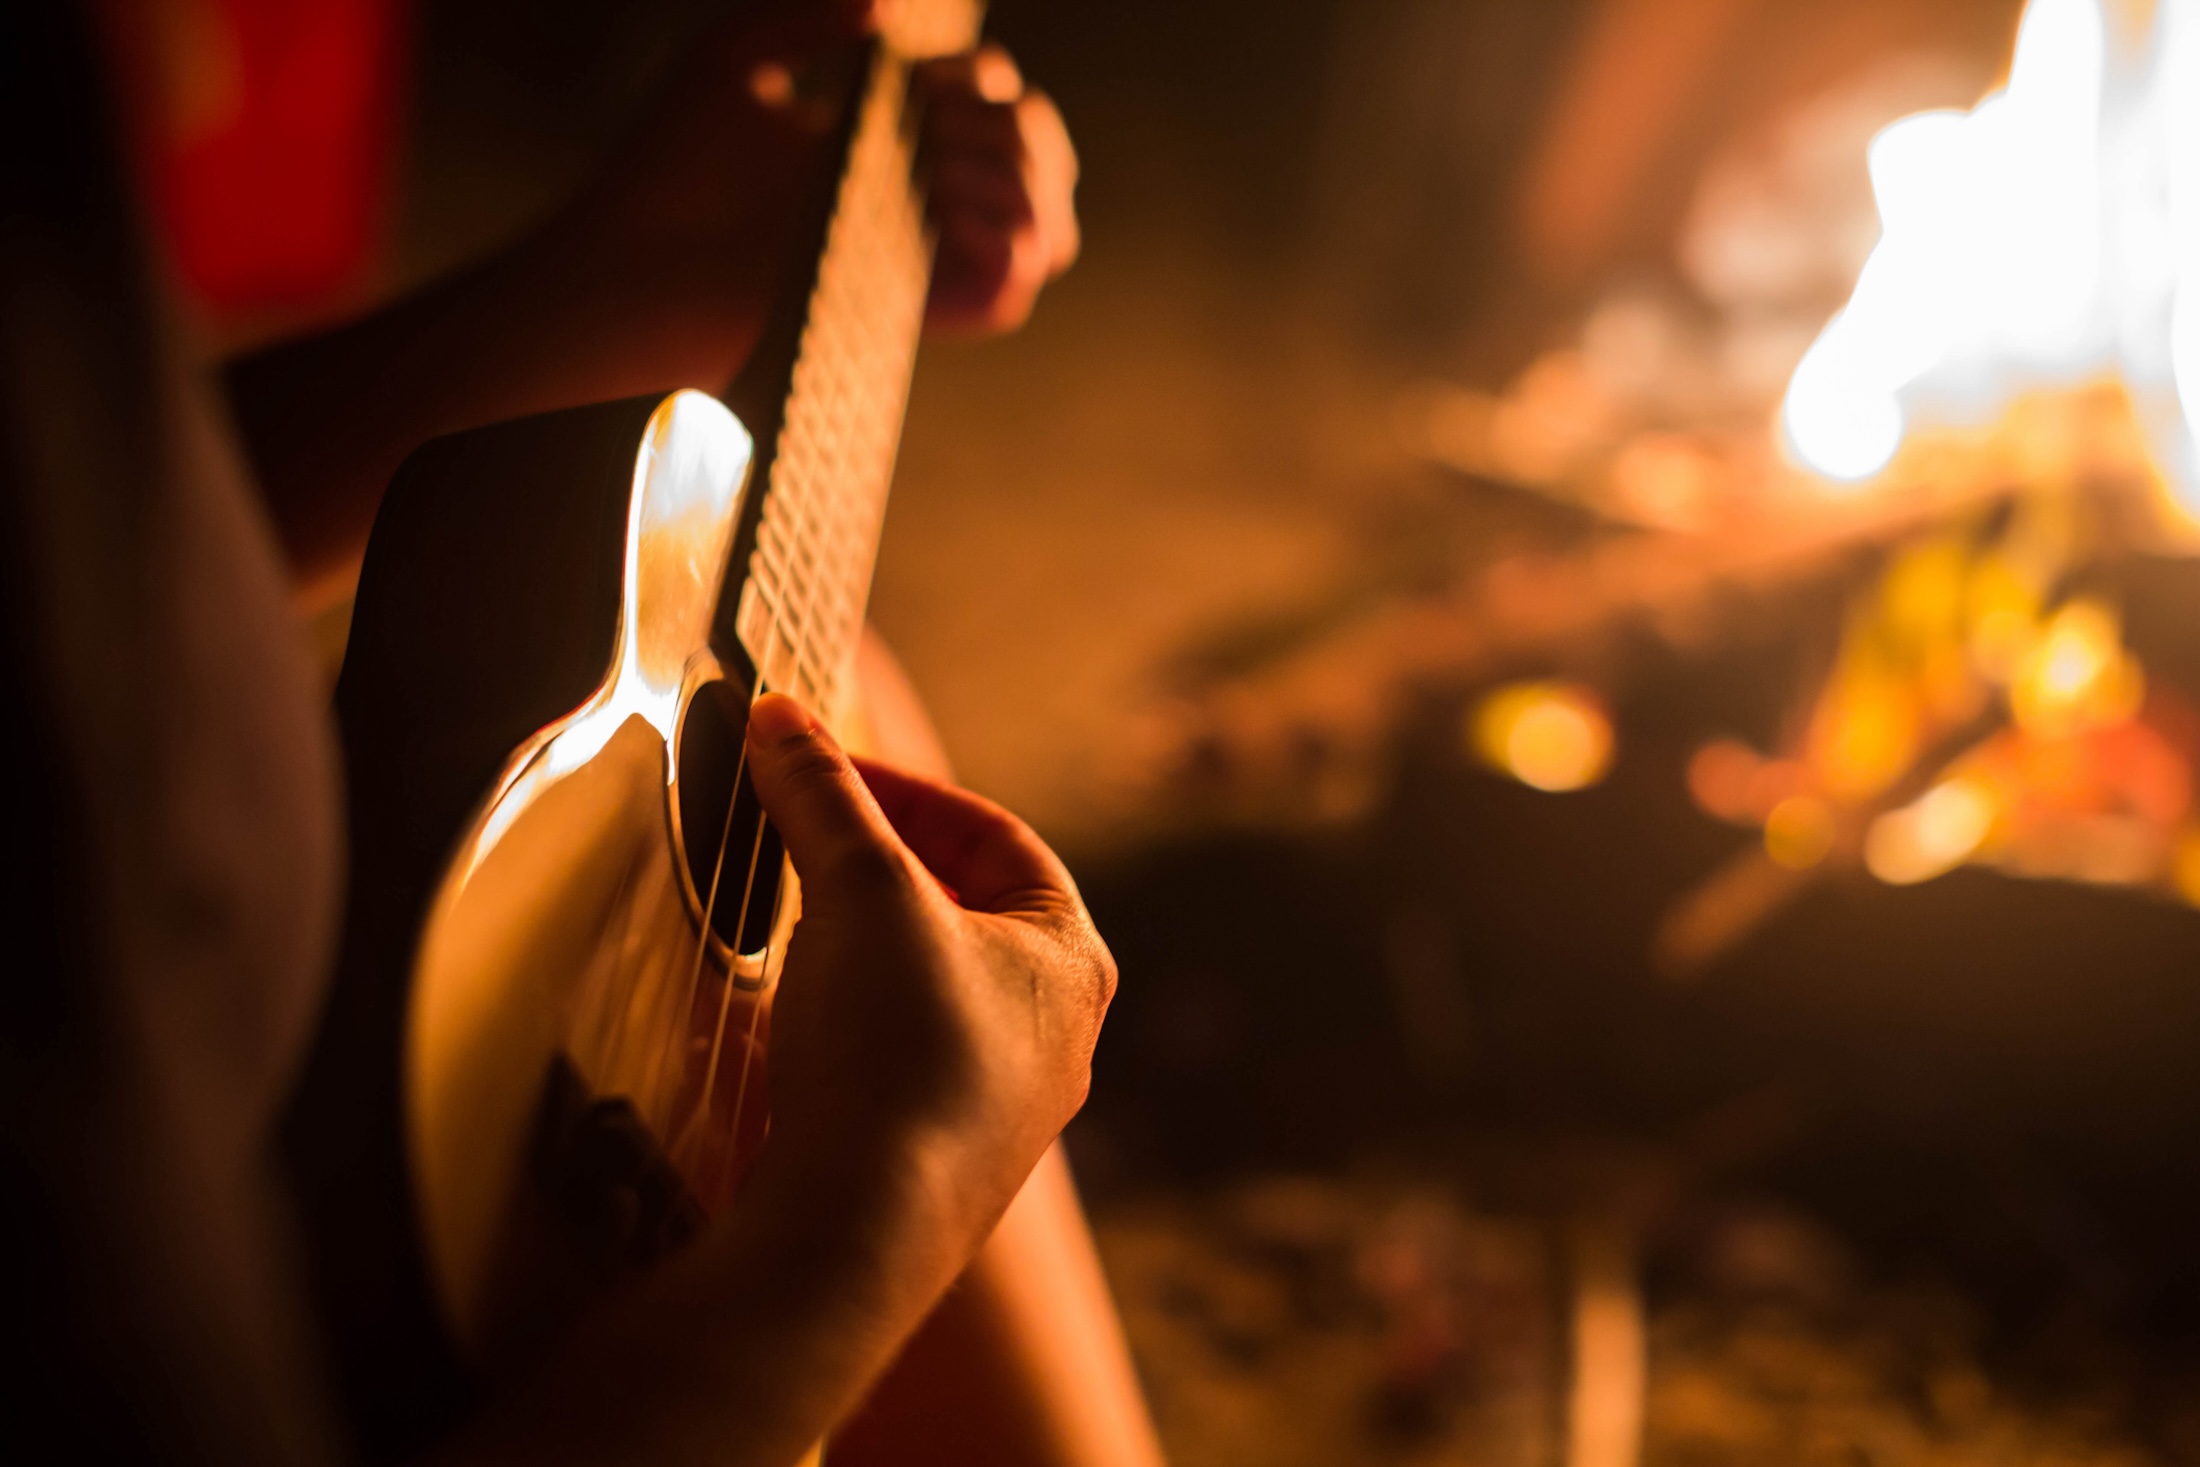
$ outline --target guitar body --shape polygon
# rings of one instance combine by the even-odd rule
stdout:
[[[336,705],[347,761],[353,858],[348,923],[330,1010],[286,1133],[311,1266],[355,1417],[375,1449],[399,1454],[431,1439],[467,1407],[475,1381],[526,1360],[586,1297],[679,1244],[726,1195],[765,1118],[760,1104],[733,1118],[762,1077],[750,1064],[795,902],[757,813],[732,799],[750,667],[725,668],[709,642],[729,552],[751,504],[753,442],[732,414],[707,395],[687,393],[563,412],[442,440],[416,453],[393,482],[369,545]],[[736,852],[751,911],[702,920],[719,840]]]
[[[492,1360],[525,1353],[565,1304],[674,1247],[729,1196],[740,1142],[759,1138],[763,1105],[746,1108],[748,1138],[738,1134],[770,986],[784,953],[779,852],[755,813],[730,802],[753,670],[723,668],[708,637],[751,463],[750,437],[715,399],[687,392],[663,399],[635,435],[630,411],[601,412],[607,458],[625,438],[625,473],[555,492],[620,510],[618,599],[582,653],[609,650],[587,695],[510,750],[479,803],[444,841],[446,856],[426,909],[409,914],[416,938],[405,1032],[403,1118],[431,1277],[445,1315],[471,1355]],[[450,459],[430,458],[407,491],[440,512],[471,489]],[[433,711],[400,695],[377,702],[379,717],[398,710],[428,740],[451,737]],[[715,893],[727,899],[723,938],[704,920]],[[576,477],[602,478],[593,453],[578,461]],[[571,430],[552,419],[536,426],[548,438]]]
[[[414,453],[389,488],[366,553],[336,705],[347,766],[353,865],[336,982],[281,1136],[305,1262],[355,1437],[369,1460],[416,1456],[461,1423],[487,1381],[527,1366],[590,1299],[679,1246],[730,1200],[767,1124],[762,1067],[772,1000],[800,896],[741,762],[747,707],[764,690],[791,692],[846,738],[856,650],[923,310],[930,260],[908,103],[912,59],[970,47],[978,16],[972,0],[906,0],[850,68],[838,177],[824,179],[809,222],[809,268],[779,304],[726,403],[695,391],[582,408],[452,436]],[[993,1314],[980,1331],[978,1459],[1074,1462],[1158,1460],[1067,1174],[1055,1161],[973,1272]],[[996,1286],[995,1253],[1047,1289]]]
[[[764,1122],[754,1061],[795,902],[776,843],[739,766],[747,701],[766,688],[793,693],[832,723],[844,704],[922,318],[930,261],[908,98],[912,59],[969,47],[978,23],[972,0],[910,0],[876,41],[820,72],[822,90],[844,95],[837,174],[823,175],[796,231],[804,256],[727,399],[741,416],[698,392],[583,408],[452,436],[414,453],[389,488],[367,551],[337,703],[349,784],[353,871],[336,983],[281,1138],[307,1266],[354,1431],[371,1457],[417,1453],[465,1416],[483,1379],[523,1362],[589,1294],[674,1247],[726,1198]]]

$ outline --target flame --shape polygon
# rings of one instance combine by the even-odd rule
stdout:
[[[2089,597],[2068,603],[2049,620],[2026,655],[2009,689],[2012,716],[2021,728],[2044,737],[2065,737],[2091,728],[2115,726],[2136,716],[2143,698],[2145,678],[2135,658],[2123,650],[2118,619],[2109,607]]]
[[[1866,867],[1878,879],[1894,886],[1921,883],[1955,868],[1978,851],[1992,829],[1998,812],[1994,791],[1979,779],[1958,777],[1939,784],[1911,804],[1878,816],[1867,831],[1863,854]]]
[[[1944,532],[1922,536],[1894,554],[1877,584],[1854,601],[1832,669],[1812,696],[1809,716],[1785,756],[1769,759],[1733,739],[1715,739],[1697,749],[1686,771],[1690,796],[1705,814],[1762,830],[1765,855],[1798,872],[1860,856],[1867,871],[1893,886],[1921,883],[1971,861],[2087,880],[2184,883],[2200,894],[2200,831],[2187,864],[2169,873],[2166,842],[2191,810],[2191,765],[2168,702],[2152,694],[2113,604],[2096,594],[2050,600],[2082,535],[2064,497],[2046,490],[2026,496],[1990,541]],[[2010,723],[1942,768],[1924,794],[1892,809],[1882,803],[1929,770],[1936,749],[2004,706]]]
[[[2189,509],[2200,513],[2200,461],[2191,424],[2200,423],[2200,0],[2165,0],[2142,47],[2117,46],[2099,0],[2031,0],[2019,28],[2007,85],[1967,112],[1933,110],[1899,120],[1876,136],[1868,160],[1883,232],[1848,301],[1805,354],[1791,380],[1781,415],[1787,443],[1800,462],[1835,482],[1866,481],[1888,466],[1914,421],[1930,416],[1973,421],[2027,386],[2115,370],[2136,390],[2165,474]]]

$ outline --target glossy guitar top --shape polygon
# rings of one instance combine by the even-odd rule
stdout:
[[[978,12],[970,0],[904,0],[863,55],[842,128],[842,167],[815,200],[815,269],[777,308],[727,406],[694,391],[583,408],[457,435],[416,451],[387,493],[367,551],[337,703],[349,784],[353,869],[336,985],[283,1137],[309,1267],[354,1425],[370,1457],[417,1452],[463,1415],[483,1378],[525,1362],[586,1298],[677,1245],[730,1193],[765,1124],[756,1058],[798,898],[739,762],[747,705],[765,687],[796,693],[832,723],[844,709],[923,310],[930,259],[908,102],[911,59],[971,45]]]
[[[287,1137],[313,1263],[356,1414],[396,1449],[431,1437],[463,1409],[476,1380],[525,1363],[587,1298],[678,1245],[726,1198],[766,1119],[752,1065],[799,897],[751,799],[736,801],[746,669],[723,667],[709,639],[730,543],[753,493],[750,437],[712,397],[689,392],[551,415],[431,444],[407,464],[388,494],[362,581],[337,706],[350,767],[354,899],[331,1012]]]
[[[721,725],[746,705],[745,682],[728,687],[708,635],[750,462],[750,438],[724,407],[700,393],[669,396],[651,415],[634,458],[617,633],[607,675],[582,706],[523,743],[455,845],[421,938],[405,1047],[405,1122],[430,1267],[444,1309],[463,1345],[481,1357],[521,1352],[571,1297],[661,1253],[727,1197],[735,1174],[737,1129],[753,1147],[764,1115],[760,1100],[738,1127],[765,1004],[785,943],[776,870],[761,873],[758,825],[726,840],[734,813],[721,805],[703,848],[733,847],[708,869],[683,859],[680,744],[691,719]],[[738,956],[701,921],[713,888],[754,908],[757,948]],[[723,740],[687,761],[688,777],[730,789],[722,762],[738,748]]]

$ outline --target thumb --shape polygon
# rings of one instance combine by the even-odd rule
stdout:
[[[766,693],[749,709],[746,738],[748,764],[759,801],[777,830],[805,888],[807,902],[828,901],[853,887],[906,878],[910,859],[864,781],[835,739],[805,707],[785,694]]]

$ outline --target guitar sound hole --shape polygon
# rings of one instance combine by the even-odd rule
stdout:
[[[686,710],[678,742],[677,796],[684,853],[699,902],[709,905],[711,928],[739,959],[761,956],[769,938],[780,896],[784,852],[775,830],[765,816],[741,760],[749,698],[737,682],[722,680],[697,689]]]

